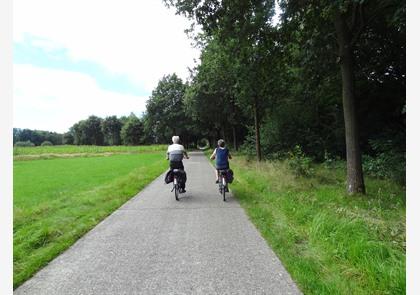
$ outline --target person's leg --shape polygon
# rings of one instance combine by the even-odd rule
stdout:
[[[184,178],[183,180],[180,184],[180,186],[182,190],[182,192],[186,192],[185,188],[186,180],[187,180],[186,173],[184,174]],[[184,166],[182,160],[179,164],[179,169],[185,172],[185,171]]]
[[[215,169],[216,181],[216,183],[219,183],[219,170],[217,169]]]

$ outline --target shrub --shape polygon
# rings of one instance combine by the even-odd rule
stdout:
[[[293,173],[297,176],[309,176],[313,174],[313,168],[311,168],[312,163],[312,159],[311,158],[306,156],[299,145],[297,145],[292,151],[288,153],[288,158],[287,162],[288,166]]]
[[[49,141],[45,141],[41,143],[41,146],[52,146],[53,144]]]
[[[373,150],[376,154],[376,156],[364,155],[363,158],[363,164],[364,172],[369,175],[380,178],[389,178],[394,180],[400,183],[405,183],[405,175],[406,165],[405,152],[400,150],[394,146],[392,140],[377,140],[375,141],[371,140],[369,142]]]
[[[35,146],[35,144],[28,140],[29,141],[20,141],[16,142],[14,146],[19,147],[31,147]]]

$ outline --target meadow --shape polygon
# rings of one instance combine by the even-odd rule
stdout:
[[[78,156],[89,156],[107,154],[134,153],[165,151],[167,149],[167,145],[131,146],[102,146],[82,145],[78,146],[72,145],[61,145],[57,146],[46,146],[24,147],[14,147],[13,152],[14,160],[20,160],[40,158],[44,159],[49,158]]]
[[[345,164],[340,162],[334,167],[326,167],[321,164],[314,165],[314,174],[309,177],[294,177],[285,161],[263,162],[259,163],[236,155],[230,164],[235,173],[235,180],[231,187],[235,196],[268,243],[287,269],[304,294],[405,294],[406,237],[405,232],[405,188],[389,180],[365,177],[367,195],[348,196],[345,190]]]
[[[63,146],[61,147],[34,147],[15,149],[14,170],[14,237],[13,241],[14,245],[14,287],[18,286],[59,254],[65,250],[88,231],[133,196],[145,186],[166,170],[167,164],[163,146],[137,147],[91,147]],[[34,159],[19,159],[19,155],[30,155],[38,156]],[[67,158],[68,154],[80,155]]]

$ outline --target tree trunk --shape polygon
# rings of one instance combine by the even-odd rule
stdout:
[[[225,126],[226,125],[222,124],[222,137],[225,141],[226,142],[227,141],[225,133]]]
[[[255,133],[255,137],[256,151],[257,161],[261,161],[262,157],[261,156],[260,137],[260,121],[258,109],[258,100],[255,96],[254,101],[254,107],[253,105],[254,113],[254,121]]]
[[[342,79],[342,91],[343,107],[345,127],[346,148],[347,168],[347,190],[349,194],[360,193],[365,193],[361,156],[361,152],[359,144],[359,138],[355,105],[355,81],[353,65],[353,53],[351,45],[351,36],[343,15],[337,11],[334,22],[337,35],[337,40],[339,47],[340,67]]]
[[[233,144],[234,150],[237,151],[238,149],[237,145],[236,130],[235,126],[234,125],[232,126]]]

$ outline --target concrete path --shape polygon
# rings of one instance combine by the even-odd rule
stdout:
[[[69,294],[73,295],[80,294],[301,294],[280,262],[261,236],[238,203],[231,195],[227,193],[227,202],[223,202],[214,180],[214,172],[203,153],[194,151],[184,163],[188,178],[186,189],[187,193],[182,195],[179,203],[175,200],[174,195],[170,192],[172,185],[165,185],[162,174],[135,197],[125,204],[88,233],[65,252],[16,290],[13,294]]]

